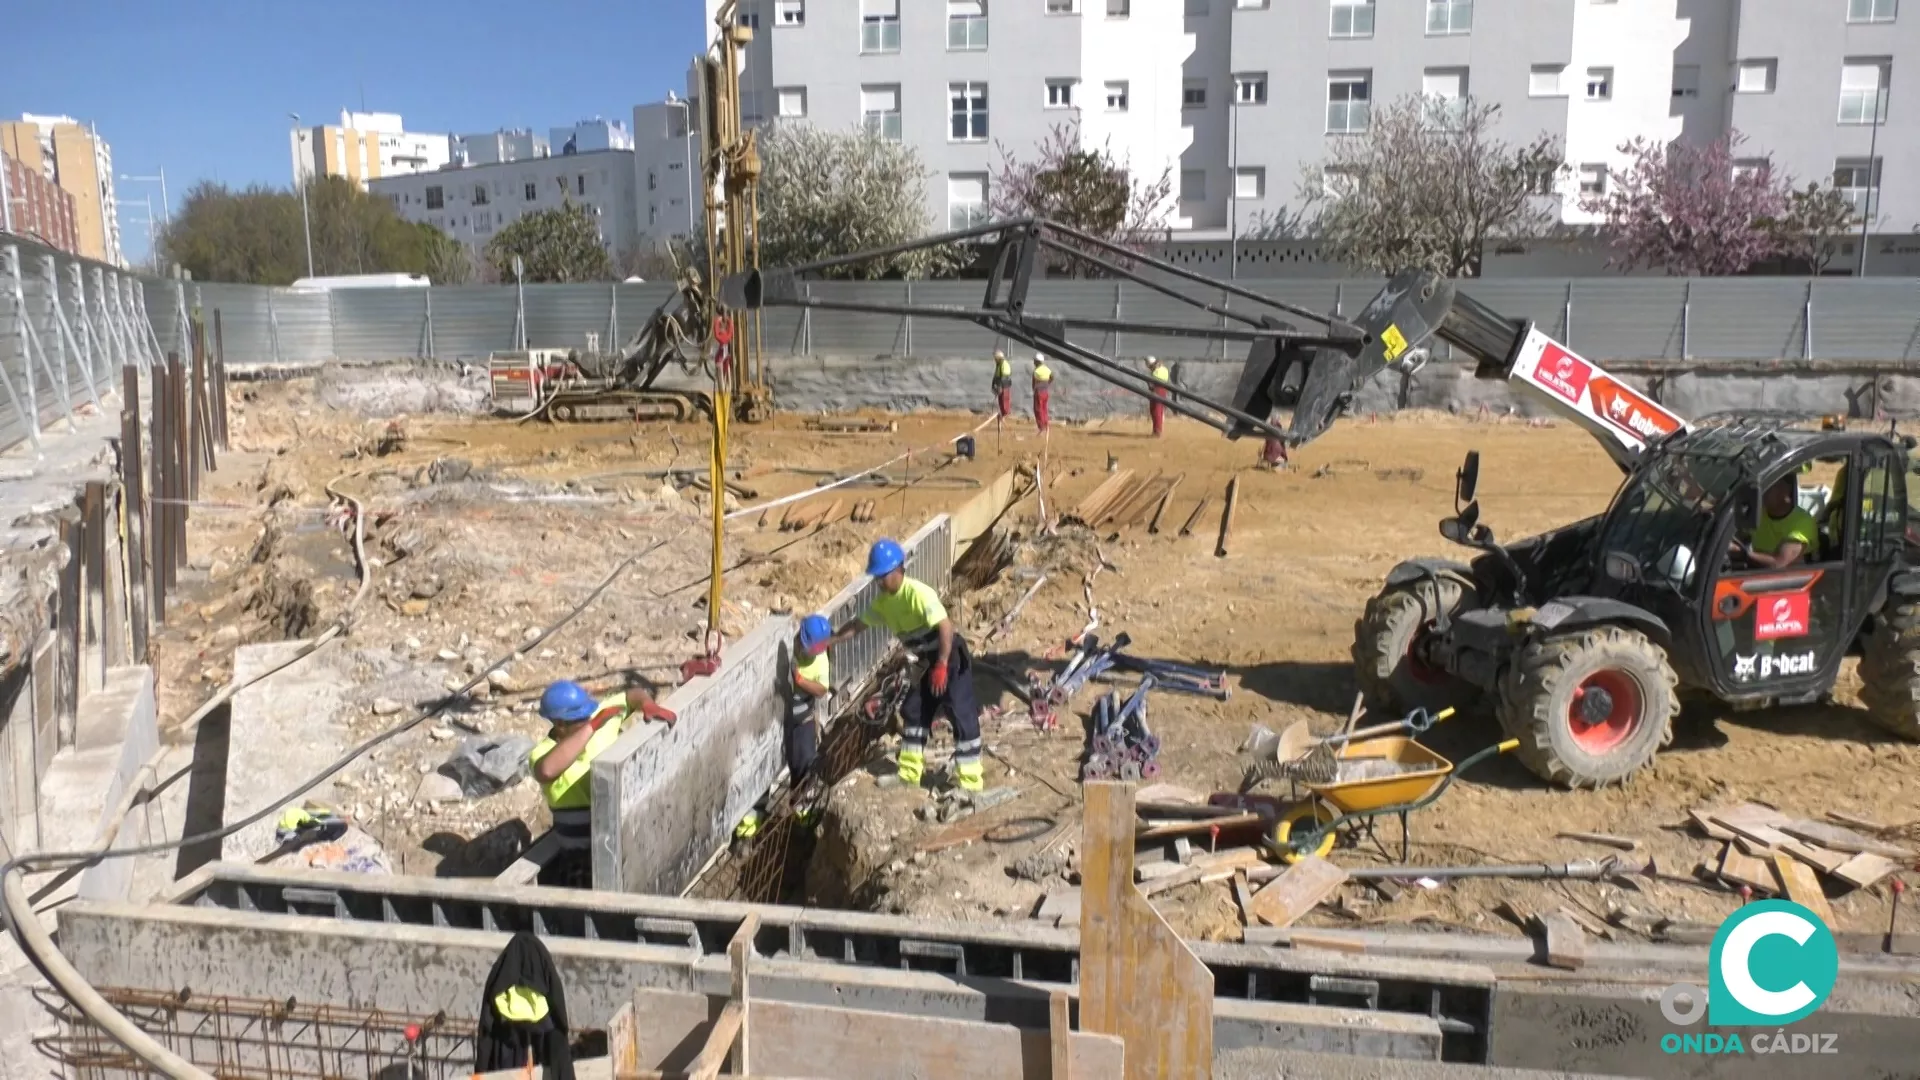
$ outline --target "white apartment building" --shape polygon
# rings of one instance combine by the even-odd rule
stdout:
[[[551,153],[547,137],[523,129],[502,129],[494,132],[455,137],[454,162],[470,166],[492,164],[546,157]]]
[[[636,235],[633,218],[634,196],[634,153],[628,150],[606,150],[465,167],[453,166],[431,172],[376,178],[369,183],[370,192],[389,198],[405,220],[430,224],[479,252],[496,233],[525,214],[558,207],[568,200],[586,206],[598,223],[601,242],[616,258],[631,248]]]
[[[623,122],[596,117],[567,127],[550,128],[548,141],[552,154],[584,153],[602,150],[633,150],[633,136]]]
[[[675,237],[692,235],[697,224],[701,197],[699,191],[699,137],[692,112],[693,104],[670,95],[666,101],[636,106],[633,110],[633,139],[636,205],[634,215],[639,241],[646,248],[659,248]]]
[[[405,132],[401,114],[341,111],[339,124],[294,128],[290,134],[294,187],[303,186],[311,176],[343,176],[366,188],[372,179],[436,170],[447,166],[452,158],[452,139],[448,135]]]
[[[929,170],[929,226],[963,226],[982,217],[1001,148],[1023,157],[1058,123],[1077,119],[1086,141],[1107,144],[1138,178],[1175,177],[1170,223],[1190,240],[1238,235],[1259,215],[1301,205],[1301,184],[1316,182],[1331,140],[1367,131],[1375,106],[1413,94],[1499,103],[1504,137],[1522,143],[1543,132],[1562,140],[1569,168],[1559,192],[1564,222],[1585,223],[1581,195],[1604,192],[1626,161],[1618,146],[1634,138],[1712,140],[1735,128],[1800,182],[1834,181],[1871,215],[1875,234],[1909,235],[1920,216],[1920,80],[1894,81],[1894,70],[1920,59],[1920,0],[1839,0],[742,0],[741,21],[755,30],[741,75],[749,120],[794,119],[840,130],[862,124],[914,145]],[[709,26],[719,0],[706,0]]]

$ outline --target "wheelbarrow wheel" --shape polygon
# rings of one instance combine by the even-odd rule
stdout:
[[[1498,718],[1508,734],[1520,742],[1516,753],[1524,764],[1543,779],[1570,788],[1594,788],[1626,782],[1672,740],[1674,718],[1679,714],[1678,681],[1664,650],[1638,631],[1618,626],[1601,627],[1537,640],[1525,648],[1502,682]]]
[[[1367,699],[1398,713],[1422,707],[1431,711],[1472,704],[1479,691],[1474,686],[1424,662],[1419,646],[1442,611],[1451,616],[1478,606],[1478,596],[1456,579],[1440,576],[1387,587],[1369,601],[1355,628],[1355,640],[1351,650],[1358,684]]]
[[[1273,847],[1288,864],[1300,862],[1310,855],[1324,857],[1333,850],[1338,836],[1332,831],[1325,832],[1312,846],[1311,850],[1299,848],[1291,840],[1297,826],[1303,835],[1318,829],[1335,820],[1336,813],[1318,800],[1293,805],[1276,821],[1271,833]]]

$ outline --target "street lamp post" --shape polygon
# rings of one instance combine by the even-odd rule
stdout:
[[[1864,278],[1866,270],[1867,250],[1869,239],[1869,229],[1875,207],[1879,179],[1877,165],[1877,138],[1882,112],[1886,102],[1886,88],[1876,88],[1869,153],[1867,161],[1867,193],[1861,216],[1860,248],[1856,276]]]
[[[309,278],[315,276],[314,267],[308,194],[310,169],[297,169],[295,177],[300,186],[308,275]],[[296,140],[300,122],[299,114],[289,112],[289,116],[293,122]]]
[[[170,225],[170,207],[167,192],[164,167],[157,169],[157,174],[152,176],[121,174],[120,179],[130,182],[158,182],[162,202],[160,220],[163,230]]]

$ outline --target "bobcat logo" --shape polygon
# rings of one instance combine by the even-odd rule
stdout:
[[[1754,677],[1758,656],[1735,656],[1734,661],[1734,677],[1741,681],[1749,681]]]

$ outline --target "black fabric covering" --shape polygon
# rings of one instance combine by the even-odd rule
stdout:
[[[524,1067],[531,1049],[534,1062],[545,1067],[545,1080],[574,1080],[566,1009],[562,984],[547,949],[535,935],[523,932],[515,934],[494,964],[483,988],[476,1046],[475,1071],[483,1073]],[[494,1010],[493,997],[513,986],[524,986],[547,998],[549,1013],[538,1025],[506,1021]]]

